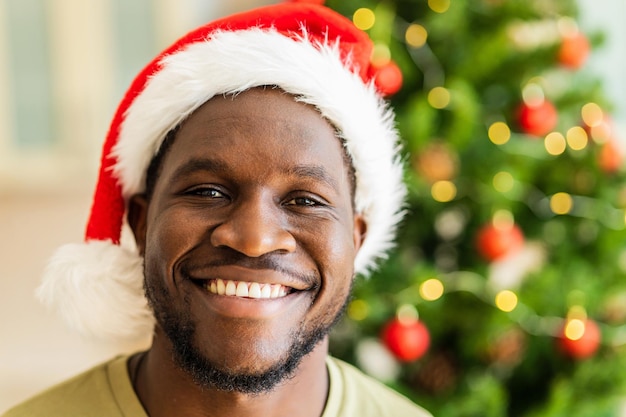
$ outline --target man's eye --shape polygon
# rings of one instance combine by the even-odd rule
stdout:
[[[297,197],[290,200],[289,200],[285,203],[286,205],[307,206],[318,206],[322,204],[318,201],[314,199],[306,197]]]
[[[196,196],[204,197],[209,198],[224,198],[227,196],[226,195],[217,189],[213,188],[194,188],[188,192],[188,194]]]

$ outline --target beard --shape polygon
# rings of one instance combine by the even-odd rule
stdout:
[[[158,323],[171,343],[173,359],[177,367],[189,376],[195,384],[202,388],[256,395],[272,391],[276,386],[292,377],[302,359],[312,351],[318,343],[326,337],[331,329],[343,316],[349,300],[349,295],[345,298],[339,311],[333,316],[307,330],[303,322],[298,331],[292,331],[290,345],[285,356],[279,359],[267,369],[261,372],[231,371],[218,366],[203,354],[201,348],[196,342],[196,324],[190,312],[189,297],[184,297],[185,309],[176,309],[171,296],[161,281],[157,279],[153,283],[146,279],[144,285],[147,299]]]

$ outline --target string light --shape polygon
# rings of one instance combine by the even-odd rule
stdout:
[[[512,190],[514,185],[514,179],[510,172],[502,171],[493,176],[493,186],[497,191],[501,193],[505,193]]]
[[[564,192],[560,192],[553,195],[550,199],[550,207],[553,213],[559,215],[563,215],[568,214],[572,210],[573,204],[573,200],[571,196],[567,193]]]
[[[361,321],[365,319],[369,316],[370,309],[369,304],[364,300],[360,299],[356,299],[351,301],[348,307],[347,313],[350,318],[355,321]]]
[[[531,107],[538,106],[544,102],[545,98],[543,89],[539,83],[541,80],[537,78],[530,82],[526,84],[522,90],[522,98],[525,104]]]
[[[447,202],[451,201],[456,197],[457,191],[456,186],[451,181],[443,180],[434,183],[431,188],[431,194],[434,200],[440,202]]]
[[[585,322],[579,319],[572,319],[567,321],[564,331],[564,336],[571,340],[578,340],[584,336],[585,330]]]
[[[488,136],[492,143],[498,145],[502,145],[506,143],[510,140],[511,136],[511,131],[509,127],[506,123],[502,122],[496,122],[491,124],[488,130]]]
[[[438,299],[443,295],[444,291],[444,286],[440,279],[432,278],[427,280],[420,285],[419,291],[420,295],[424,300],[429,301],[434,301]]]
[[[560,155],[565,152],[567,145],[566,139],[561,133],[557,132],[552,132],[545,137],[544,141],[544,145],[548,153],[555,156]]]
[[[405,40],[408,45],[415,48],[419,48],[425,45],[428,37],[428,33],[426,29],[422,26],[416,23],[409,25],[405,33]]]
[[[371,29],[374,25],[376,20],[376,16],[372,10],[367,8],[359,8],[354,12],[352,20],[356,27],[362,30],[367,30]]]
[[[428,5],[430,9],[437,13],[444,13],[449,9],[451,1],[449,0],[428,0]]]
[[[567,132],[566,136],[567,138],[567,142],[570,148],[577,151],[582,150],[586,148],[588,144],[588,136],[586,132],[583,128],[579,126],[571,127]]]
[[[510,312],[514,310],[517,306],[518,302],[518,298],[516,294],[509,290],[505,290],[498,292],[495,298],[496,307],[505,312]]]
[[[599,105],[595,103],[591,102],[584,105],[581,110],[581,116],[585,124],[591,127],[600,125],[604,118],[603,112]]]
[[[428,101],[430,105],[434,108],[438,109],[442,109],[448,106],[450,102],[450,92],[446,88],[442,87],[436,87],[431,89],[428,95]]]

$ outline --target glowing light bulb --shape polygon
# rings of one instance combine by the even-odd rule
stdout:
[[[578,340],[582,338],[585,332],[585,322],[580,319],[572,319],[568,320],[564,330],[564,336],[571,340]]]
[[[571,149],[578,151],[586,148],[588,144],[588,136],[586,132],[581,126],[576,126],[569,129],[566,135],[567,139],[567,142]]]
[[[434,200],[440,202],[447,202],[451,201],[456,197],[457,191],[456,186],[450,181],[442,180],[444,181],[438,181],[433,184],[431,188],[431,194]]]
[[[362,30],[366,30],[370,29],[374,26],[376,18],[375,14],[371,9],[365,8],[359,8],[354,12],[352,20],[356,27]]]
[[[352,320],[359,321],[366,319],[368,317],[370,309],[369,304],[365,301],[360,299],[356,299],[351,301],[348,307],[347,314]]]
[[[584,105],[581,110],[581,116],[585,124],[591,127],[596,126],[601,124],[604,118],[604,115],[602,110],[598,104],[591,102]]]
[[[498,192],[505,193],[512,190],[514,186],[514,179],[510,172],[502,171],[493,176],[493,183],[492,181],[494,187]]]
[[[431,9],[432,10],[437,13],[444,13],[448,10],[450,6],[451,0],[428,0],[428,4]]]
[[[409,25],[405,33],[405,40],[408,45],[415,48],[419,48],[423,46],[426,42],[428,37],[428,33],[426,29],[422,26],[416,23]]]
[[[565,152],[567,145],[566,139],[561,133],[557,132],[552,132],[547,135],[544,140],[544,145],[548,153],[555,156],[559,155]]]
[[[433,278],[426,281],[421,284],[419,289],[420,295],[423,299],[429,301],[433,301],[439,299],[443,295],[444,291],[444,286],[442,282],[435,278]]]
[[[428,101],[431,106],[437,109],[442,109],[448,106],[451,98],[450,93],[446,88],[442,87],[434,87],[428,94]]]
[[[511,132],[509,127],[506,123],[502,122],[495,122],[489,127],[488,132],[488,136],[491,141],[492,142],[497,145],[501,145],[506,143],[510,140],[511,136]]]
[[[553,212],[558,215],[563,215],[568,214],[572,210],[573,206],[573,200],[571,196],[567,193],[564,192],[560,192],[553,195],[550,199],[550,207]]]
[[[517,306],[518,302],[518,298],[516,294],[509,290],[503,290],[498,293],[495,298],[495,303],[497,307],[501,310],[505,312],[510,312],[514,310]]]

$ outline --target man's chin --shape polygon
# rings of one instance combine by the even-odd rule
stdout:
[[[178,337],[170,337],[174,353],[174,358],[179,369],[188,374],[197,385],[206,389],[216,389],[222,391],[257,395],[270,392],[282,383],[290,379],[295,372],[304,357],[309,354],[328,332],[328,328],[313,332],[302,338],[296,338],[286,355],[281,359],[261,369],[224,369],[219,367],[202,354],[192,341],[193,336],[178,334]]]

